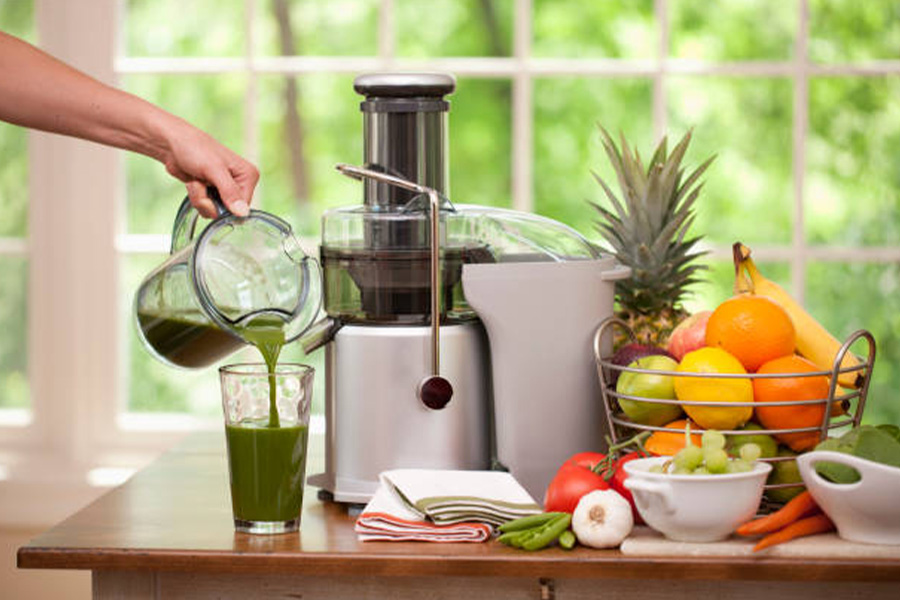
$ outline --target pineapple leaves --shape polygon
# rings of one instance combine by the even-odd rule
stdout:
[[[659,143],[651,159],[650,164],[651,166],[655,164],[662,163],[666,163],[667,147],[667,136],[664,136]]]
[[[591,202],[600,218],[595,227],[609,244],[620,262],[632,268],[632,277],[617,283],[617,296],[623,312],[650,315],[678,309],[678,304],[687,287],[700,280],[699,272],[707,267],[694,262],[707,252],[695,250],[700,237],[687,238],[687,233],[694,222],[693,208],[703,187],[699,180],[716,157],[710,157],[687,175],[682,164],[692,137],[691,129],[668,153],[667,138],[663,137],[655,148],[649,163],[645,166],[637,149],[629,145],[623,134],[619,134],[619,145],[603,127],[599,126],[603,148],[615,173],[621,193],[618,197],[597,173],[592,173],[610,203],[610,210]]]

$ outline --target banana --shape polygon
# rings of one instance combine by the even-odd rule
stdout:
[[[796,346],[798,353],[817,365],[821,370],[831,370],[835,359],[842,343],[835,338],[779,285],[764,277],[759,271],[750,257],[750,249],[737,241],[733,247],[736,275],[735,291],[746,291],[769,298],[781,306],[790,316],[796,329]],[[839,374],[838,381],[841,386],[849,388],[861,387],[863,378],[859,370]],[[842,359],[841,368],[859,367],[862,363],[848,350]],[[744,270],[749,277],[749,282],[743,275]]]

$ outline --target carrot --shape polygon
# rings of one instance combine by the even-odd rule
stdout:
[[[747,536],[774,532],[798,520],[811,514],[819,508],[809,492],[805,490],[790,501],[777,511],[765,516],[748,522],[737,528],[736,533]]]
[[[754,546],[753,551],[756,552],[772,546],[778,544],[788,541],[795,538],[825,532],[831,531],[835,528],[832,522],[823,512],[798,520],[775,532],[765,536]]]

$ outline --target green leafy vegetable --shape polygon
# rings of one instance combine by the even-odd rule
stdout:
[[[839,438],[830,438],[819,443],[815,449],[846,453],[857,457],[887,465],[900,468],[900,427],[888,424],[878,426],[864,425],[854,429]],[[816,464],[816,471],[824,478],[834,483],[843,484],[855,483],[861,478],[856,469],[848,466],[830,462],[821,462]]]

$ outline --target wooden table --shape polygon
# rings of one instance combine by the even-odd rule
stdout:
[[[352,518],[342,506],[318,501],[315,488],[307,489],[300,534],[256,536],[233,532],[223,435],[203,433],[194,435],[122,485],[18,550],[19,568],[92,570],[94,598],[243,598],[274,597],[311,599],[320,597],[373,598],[495,598],[662,598],[691,597],[756,598],[853,597],[900,598],[900,560],[796,560],[769,557],[735,558],[634,558],[616,551],[548,549],[534,554],[511,549],[494,542],[475,544],[357,542]]]

